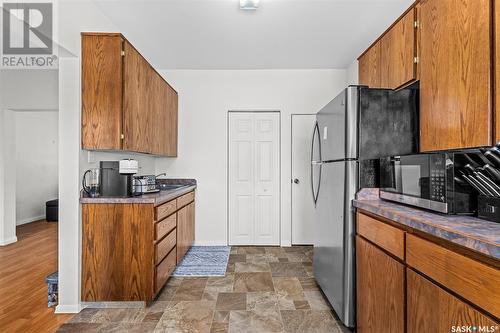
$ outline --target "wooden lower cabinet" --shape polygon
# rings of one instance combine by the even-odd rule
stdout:
[[[195,208],[194,191],[155,208],[153,204],[123,204],[86,203],[82,205],[82,281],[81,300],[88,302],[119,301],[152,301],[167,281],[177,264],[194,242],[194,212]],[[186,203],[186,197],[192,201],[183,207],[177,205],[178,201]],[[182,207],[178,211],[175,207]]]
[[[405,322],[405,278],[404,265],[391,257],[375,246],[365,240],[359,236],[356,236],[357,270],[357,332],[392,332],[397,333],[404,332]]]
[[[153,205],[133,204],[83,204],[82,209],[82,286],[81,296],[82,301],[94,302],[99,301],[131,301],[150,300],[153,296],[154,249],[153,244]]]
[[[499,332],[500,323],[498,319],[500,312],[499,299],[500,270],[481,261],[479,255],[468,257],[458,252],[456,245],[447,245],[440,240],[439,244],[415,234],[416,230],[404,226],[398,227],[395,222],[357,211],[356,258],[357,296],[357,332],[405,332],[409,333],[432,332]],[[405,256],[399,256],[400,252],[401,245]],[[476,330],[471,329],[476,325]]]
[[[177,263],[179,263],[192,245],[194,241],[195,225],[195,209],[194,202],[192,202],[185,206],[178,211],[177,216]]]
[[[457,331],[455,327],[471,327],[468,332],[480,332],[478,328],[477,331],[472,330],[472,327],[484,327],[492,328],[497,327],[498,324],[469,305],[463,302],[419,274],[408,268],[407,271],[407,282],[408,286],[407,291],[407,333],[436,332],[467,332],[464,330]],[[495,332],[491,329],[489,330],[480,330],[483,332]]]

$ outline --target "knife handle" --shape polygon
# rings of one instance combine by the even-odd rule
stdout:
[[[490,176],[494,181],[499,182],[500,182],[500,171],[488,164],[485,164],[483,168]]]
[[[500,157],[499,157],[490,150],[487,150],[484,154],[485,157],[496,167],[500,167]]]

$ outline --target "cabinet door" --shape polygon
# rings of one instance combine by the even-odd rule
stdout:
[[[416,68],[414,60],[415,56],[415,12],[413,8],[399,20],[380,40],[380,69],[380,86],[384,88],[396,89],[414,80],[415,80]]]
[[[145,153],[154,153],[154,145],[153,140],[154,132],[154,114],[152,106],[154,105],[155,99],[150,95],[153,91],[154,81],[151,76],[155,73],[146,61],[135,49],[131,44],[126,41],[124,43],[124,80],[123,84],[124,90],[124,108],[123,113],[124,131],[123,150]]]
[[[122,58],[121,53],[123,40],[120,36],[114,35],[82,34],[82,148],[93,150],[105,149],[112,150],[121,150],[122,121]]]
[[[159,74],[154,71],[153,82],[153,90],[151,94],[154,100],[153,105],[153,125],[155,134],[153,140],[153,153],[157,155],[168,156],[177,156],[177,149],[178,99],[177,92],[167,84]]]
[[[490,20],[491,8],[489,0],[460,1],[454,0],[422,0],[418,6],[419,26],[419,67],[420,89],[420,137],[421,151],[429,151],[490,145],[492,137],[491,132],[490,78],[491,62]]]
[[[360,85],[365,85],[374,88],[379,88],[380,86],[381,73],[380,72],[380,42],[377,42],[359,58],[359,72],[358,77]]]
[[[193,202],[187,206],[187,227],[186,238],[188,249],[193,245],[195,238],[195,203]]]
[[[187,206],[186,206],[178,210],[177,215],[177,245],[176,243],[177,249],[177,263],[179,264],[182,259],[187,251],[186,233],[188,217]]]
[[[494,30],[495,42],[494,40],[495,46],[495,76],[495,109],[494,107],[495,113],[494,120],[495,126],[494,141],[499,143],[500,139],[500,4],[497,0],[494,7],[495,9],[495,26]]]
[[[178,94],[173,88],[169,86],[168,89],[170,96],[168,103],[167,121],[168,125],[167,140],[167,145],[165,155],[170,156],[177,156],[178,138]]]
[[[195,207],[194,201],[186,206],[180,209],[177,213],[177,263],[179,263],[192,245],[194,241],[195,224],[194,215]]]
[[[447,292],[412,270],[407,268],[407,333],[432,332],[454,332],[453,327],[463,326],[468,327],[495,327],[499,324]],[[493,330],[484,330],[484,332],[493,332]],[[469,330],[472,332],[476,330]]]
[[[357,332],[392,332],[396,333],[404,332],[405,324],[404,318],[405,300],[405,287],[404,266],[378,248],[363,239],[359,236],[356,236],[357,280]]]
[[[158,107],[158,116],[159,120],[156,126],[160,126],[158,129],[159,133],[158,138],[161,139],[159,143],[159,155],[170,156],[177,156],[177,92],[164,81],[160,78],[161,94],[162,98],[161,103]]]

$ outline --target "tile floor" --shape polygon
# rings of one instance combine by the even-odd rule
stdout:
[[[144,309],[86,309],[60,328],[59,332],[187,332],[191,333],[202,332],[210,333],[239,332],[271,333],[276,332],[304,333],[311,332],[339,333],[348,332],[337,319],[312,277],[312,248],[303,246],[290,248],[270,247],[232,247],[226,277],[182,278],[171,278],[159,295],[156,301]]]

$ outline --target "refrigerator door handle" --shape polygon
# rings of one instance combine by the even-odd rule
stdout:
[[[319,189],[321,182],[322,158],[321,149],[321,143],[318,123],[316,121],[313,131],[312,139],[311,144],[311,155],[310,174],[311,188],[314,204],[316,205],[319,193]],[[318,188],[315,192],[314,179],[314,173],[313,169],[315,165],[319,165],[319,173]],[[319,161],[314,160],[315,139],[317,135],[319,146],[318,145],[319,152]]]
[[[316,206],[316,202],[317,203],[320,191],[321,184],[322,172],[322,163],[319,168],[319,172],[318,181],[317,191],[315,197],[315,204]]]

